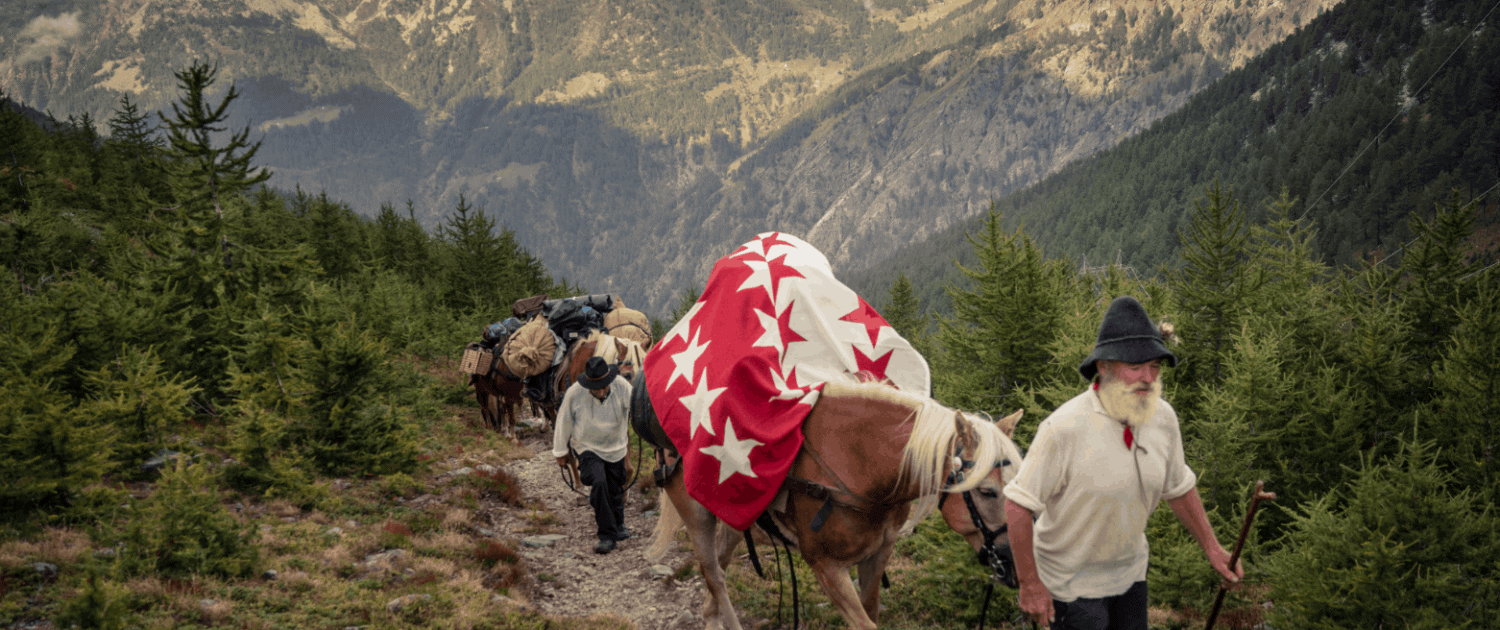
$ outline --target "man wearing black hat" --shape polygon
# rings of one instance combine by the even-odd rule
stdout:
[[[578,453],[579,476],[583,483],[591,486],[590,503],[595,513],[599,542],[595,548],[595,553],[606,554],[615,549],[617,542],[631,536],[624,524],[624,485],[626,481],[625,458],[628,446],[628,409],[632,387],[623,379],[617,379],[619,369],[599,357],[591,357],[577,380],[565,393],[559,409],[554,435],[553,454],[559,464],[566,464],[571,444]]]
[[[1078,369],[1092,386],[1057,409],[1042,422],[1016,478],[1004,488],[1009,534],[1019,575],[1021,609],[1041,625],[1055,629],[1145,629],[1147,606],[1146,575],[1150,550],[1144,533],[1147,519],[1163,498],[1201,546],[1211,565],[1227,579],[1236,583],[1243,574],[1240,568],[1229,569],[1229,553],[1218,543],[1195,487],[1196,475],[1186,464],[1177,417],[1170,404],[1161,399],[1160,365],[1176,366],[1177,360],[1137,299],[1127,296],[1113,300],[1099,329],[1095,348]]]

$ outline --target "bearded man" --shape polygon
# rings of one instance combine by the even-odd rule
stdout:
[[[1177,415],[1161,395],[1161,364],[1175,367],[1178,359],[1166,348],[1159,330],[1136,299],[1125,295],[1111,302],[1098,333],[1095,348],[1078,369],[1092,386],[1057,409],[1042,422],[1015,479],[1004,487],[1009,535],[1019,576],[1021,609],[1038,623],[1053,629],[1146,629],[1149,546],[1144,533],[1147,520],[1163,498],[1198,542],[1214,569],[1233,583],[1244,574],[1240,567],[1229,568],[1230,554],[1219,544],[1195,487],[1196,475],[1186,464]]]

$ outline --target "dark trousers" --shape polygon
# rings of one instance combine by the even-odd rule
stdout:
[[[1101,598],[1081,598],[1065,603],[1054,600],[1054,619],[1050,630],[1147,630],[1147,585],[1144,580],[1133,584],[1126,592],[1116,596]]]
[[[623,459],[618,462],[607,462],[591,451],[585,451],[578,454],[579,471],[581,482],[592,487],[589,499],[595,514],[599,540],[619,540],[624,538],[625,531],[624,520],[624,500],[626,477],[626,467]]]

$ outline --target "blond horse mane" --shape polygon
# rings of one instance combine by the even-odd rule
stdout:
[[[836,379],[828,382],[823,391],[824,396],[851,397],[887,401],[913,410],[907,419],[913,426],[902,456],[900,482],[916,484],[919,496],[935,495],[944,490],[945,472],[953,457],[967,447],[974,449],[971,456],[976,465],[959,484],[946,490],[952,492],[962,492],[976,487],[1006,452],[1009,440],[995,424],[948,408],[930,398],[902,391],[877,383],[857,383],[850,379]],[[959,437],[957,422],[967,422],[976,443],[971,446],[955,442]],[[1010,450],[1020,451],[1010,444]]]
[[[610,363],[630,362],[639,369],[643,367],[645,349],[638,343],[622,337],[617,337],[596,331],[591,331],[584,341],[596,341],[594,355],[603,358]],[[624,356],[622,356],[616,342],[624,347]]]

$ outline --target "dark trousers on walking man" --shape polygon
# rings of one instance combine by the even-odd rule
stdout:
[[[578,454],[579,475],[582,482],[591,487],[589,501],[595,515],[599,541],[609,540],[618,541],[627,539],[630,535],[624,524],[624,500],[627,475],[624,459],[618,462],[607,462],[591,451],[585,451]]]

